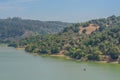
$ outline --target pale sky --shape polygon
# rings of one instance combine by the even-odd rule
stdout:
[[[92,19],[108,17],[108,16],[115,15],[120,16],[120,0],[0,0],[0,18],[15,17],[20,17],[26,19],[31,19],[45,21],[56,21],[73,22],[77,22],[86,21]]]

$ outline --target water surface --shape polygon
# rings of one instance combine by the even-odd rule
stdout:
[[[7,47],[0,47],[0,80],[120,80],[120,65],[116,64],[109,64],[91,63],[83,63],[71,61],[66,60],[62,59],[46,57],[36,56],[31,55],[22,50],[17,50],[13,48]],[[86,71],[82,70],[85,68],[86,68]]]

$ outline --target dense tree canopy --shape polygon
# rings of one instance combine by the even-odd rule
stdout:
[[[75,24],[70,27],[66,28],[61,32],[57,33],[59,34],[40,35],[35,36],[23,39],[17,42],[16,41],[17,45],[25,47],[25,50],[29,52],[36,52],[40,54],[56,54],[60,52],[60,51],[64,51],[64,55],[68,56],[75,59],[82,59],[83,57],[87,59],[88,60],[103,60],[103,56],[110,56],[111,58],[111,60],[116,60],[120,54],[120,16],[116,17],[117,16],[111,16],[111,17],[100,19],[93,20],[83,23],[78,24],[80,23]],[[90,24],[93,24],[99,26],[99,29],[98,29],[90,34],[85,34],[86,31],[83,31],[84,34],[79,34],[79,27],[81,26],[86,27]]]
[[[23,38],[31,35],[38,34],[47,34],[60,32],[62,30],[66,27],[67,27],[72,24],[68,23],[66,23],[58,21],[46,21],[32,20],[28,20],[22,19],[18,17],[13,17],[15,18],[0,19],[0,38],[3,39],[19,38]]]

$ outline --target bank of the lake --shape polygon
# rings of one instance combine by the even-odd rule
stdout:
[[[39,56],[46,57],[59,58],[66,59],[67,60],[71,60],[79,62],[92,62],[99,63],[103,63],[116,64],[120,64],[120,62],[118,60],[112,61],[108,61],[110,62],[106,61],[108,60],[100,61],[86,60],[76,59],[70,57],[63,54],[58,54],[60,53],[56,54],[45,54],[33,53],[29,53],[32,54],[34,56]],[[25,47],[18,47],[14,49],[20,50],[24,50],[25,52]],[[3,45],[4,45],[4,44],[3,43]],[[120,57],[120,56],[119,55],[119,57]],[[84,59],[84,58],[83,57],[83,59]]]
[[[120,55],[117,60],[110,60],[110,58],[108,58],[109,56],[106,56],[106,58],[104,58],[105,56],[102,55],[102,58],[104,58],[105,59],[99,60],[98,62],[97,60],[87,60],[86,58],[83,57],[82,59],[76,59],[69,56],[64,55],[64,53],[56,53],[56,54],[41,54],[41,53],[31,53],[32,55],[37,56],[37,55],[40,55],[40,56],[47,57],[49,56],[49,57],[55,57],[55,58],[63,58],[67,60],[79,61],[79,62],[97,62],[98,63],[120,64]],[[18,50],[25,50],[27,53],[28,51],[25,50],[25,47],[21,46],[14,48]],[[60,51],[61,52],[61,51]],[[30,52],[29,52],[30,53]]]
[[[69,60],[77,62],[89,62],[98,63],[102,63],[107,64],[105,63],[110,64],[120,64],[118,61],[110,61],[112,62],[104,61],[91,61],[93,60],[89,61],[91,60],[86,60],[74,59],[68,56],[63,55],[65,54],[59,54],[61,55],[57,54],[52,55],[54,54],[50,55],[52,54],[42,54],[34,53],[30,53],[34,56],[38,56],[47,57],[55,58],[59,58],[67,60]]]

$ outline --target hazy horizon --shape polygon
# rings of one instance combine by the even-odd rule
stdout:
[[[109,16],[114,15],[119,16],[120,14],[120,8],[119,10],[120,4],[119,6],[120,0],[87,0],[0,0],[0,14],[1,14],[0,18],[15,17],[21,17],[23,19],[28,19],[44,21],[54,21],[71,22],[82,22],[87,21],[92,19],[105,18]]]

